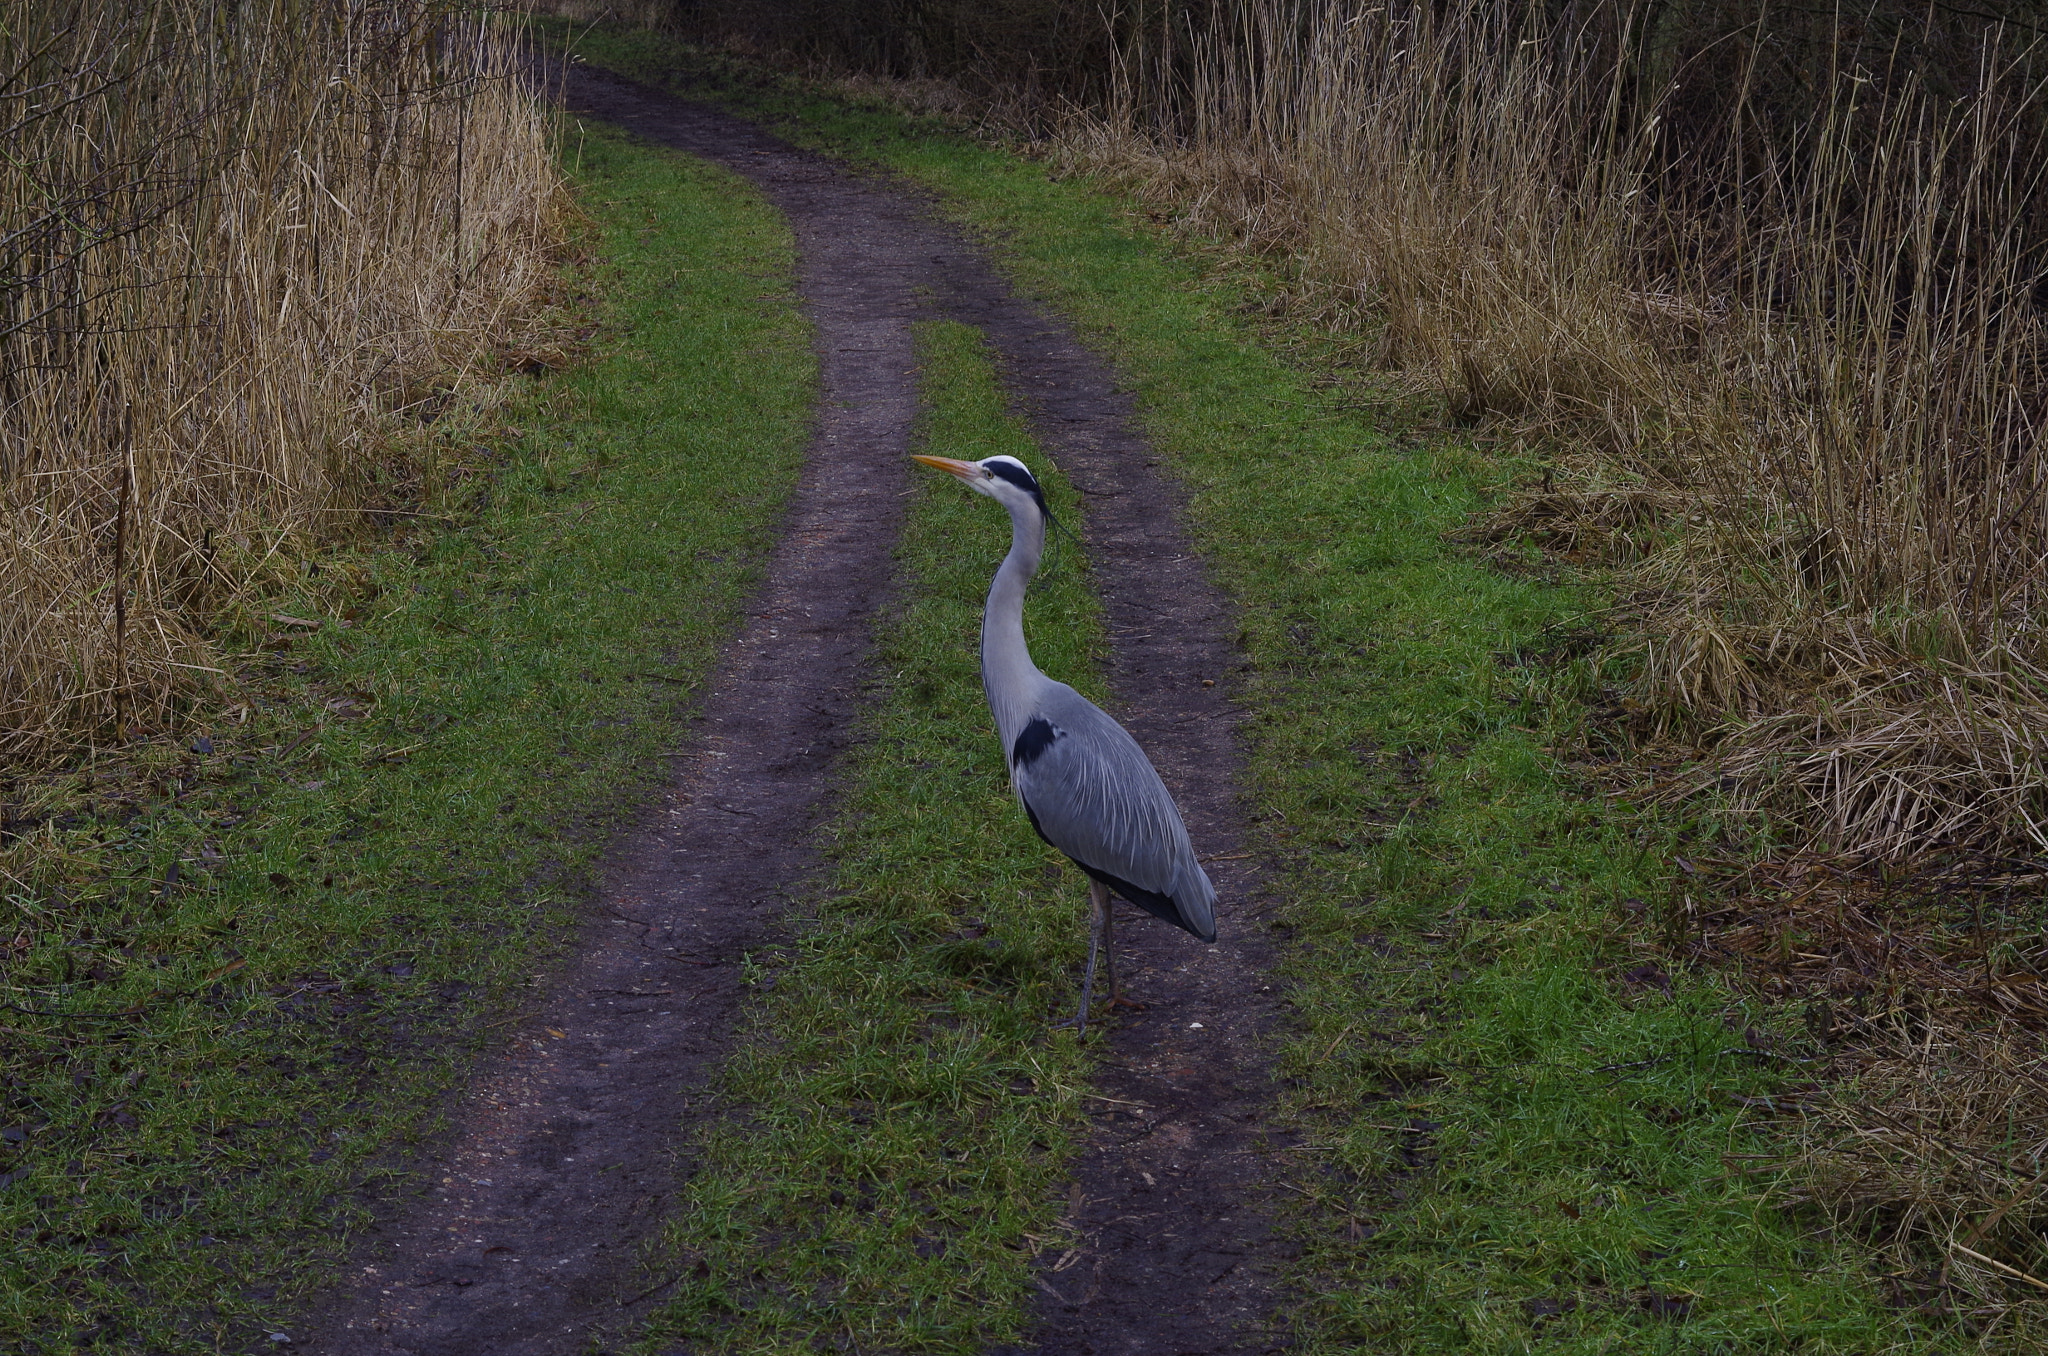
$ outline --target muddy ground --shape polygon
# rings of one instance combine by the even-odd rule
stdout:
[[[393,1202],[335,1292],[300,1331],[297,1349],[343,1356],[571,1356],[631,1327],[662,1295],[635,1260],[690,1167],[675,1157],[742,1020],[741,955],[775,941],[783,908],[819,870],[814,830],[831,808],[834,761],[850,737],[873,616],[887,598],[916,408],[911,322],[948,316],[984,328],[999,350],[1006,380],[1045,448],[1087,497],[1085,533],[1111,624],[1113,709],[1153,755],[1220,889],[1218,945],[1207,948],[1120,905],[1127,993],[1150,1006],[1108,1024],[1090,1134],[1068,1202],[1080,1246],[1045,1257],[1031,1350],[1053,1353],[1252,1353],[1286,1345],[1272,1321],[1285,1246],[1268,1220],[1270,1045],[1280,1017],[1262,889],[1248,849],[1231,691],[1237,664],[1229,606],[1189,549],[1172,484],[1163,478],[1107,365],[1046,314],[1016,297],[998,272],[916,192],[799,150],[733,116],[578,65],[563,85],[572,110],[725,165],[751,179],[792,222],[800,249],[800,292],[815,326],[822,381],[811,459],[751,614],[678,743],[671,776],[633,829],[618,840],[578,947],[463,1096],[418,1197]]]

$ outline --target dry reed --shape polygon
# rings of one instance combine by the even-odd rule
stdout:
[[[0,274],[0,765],[20,769],[175,720],[181,704],[223,667],[208,639],[221,616],[269,569],[349,522],[410,476],[395,430],[432,412],[488,366],[545,297],[561,237],[562,201],[546,116],[525,84],[515,30],[493,15],[432,0],[267,0],[238,8],[181,0],[137,8],[41,0],[0,6]]]
[[[1122,97],[1107,114],[1070,117],[1052,152],[1066,167],[1119,178],[1194,234],[1279,262],[1293,314],[1362,340],[1460,420],[1508,425],[1562,447],[1555,474],[1504,506],[1496,527],[1625,564],[1642,664],[1634,699],[1657,734],[1683,733],[1715,754],[1708,781],[1836,848],[1915,853],[1935,842],[2048,844],[2047,638],[2048,470],[2036,425],[2045,394],[2037,245],[2021,227],[2045,163],[2030,138],[2036,93],[2005,34],[1986,32],[1966,97],[1936,96],[1910,71],[1878,81],[1847,62],[1825,72],[1803,118],[1756,137],[1743,124],[1766,116],[1740,86],[1724,100],[1717,154],[1674,142],[1666,116],[1688,80],[1634,11],[1596,6],[1570,22],[1535,8],[1275,0],[1222,10],[1231,21],[1142,36],[1125,49]]]

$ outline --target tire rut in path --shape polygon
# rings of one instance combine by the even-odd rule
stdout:
[[[800,286],[817,326],[822,382],[812,474],[799,492],[752,620],[711,686],[700,725],[646,820],[619,845],[601,900],[607,913],[506,1054],[485,1068],[464,1103],[438,1192],[384,1226],[312,1333],[311,1350],[341,1356],[570,1356],[596,1334],[624,1329],[661,1297],[637,1291],[636,1245],[657,1227],[677,1178],[671,1152],[691,1114],[689,1098],[725,1060],[744,1004],[737,959],[773,938],[784,889],[817,867],[812,837],[854,710],[855,680],[898,530],[915,400],[909,320],[939,312],[985,329],[1043,444],[1089,498],[1087,534],[1111,628],[1112,682],[1124,718],[1174,790],[1221,893],[1222,942],[1207,948],[1149,921],[1119,930],[1128,990],[1154,1006],[1115,1025],[1069,1212],[1082,1244],[1064,1270],[1045,1269],[1030,1349],[1056,1354],[1169,1356],[1268,1351],[1282,1245],[1269,1225],[1259,1111],[1270,1101],[1269,1038],[1279,1018],[1252,868],[1241,856],[1230,609],[1188,550],[1177,507],[1106,367],[1057,324],[1015,297],[972,246],[933,219],[922,196],[854,175],[729,115],[578,64],[565,82],[568,106],[745,174],[791,219],[800,246]]]

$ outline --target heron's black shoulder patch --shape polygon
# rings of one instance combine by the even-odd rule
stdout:
[[[1043,718],[1034,718],[1021,731],[1014,742],[1011,752],[1012,767],[1027,767],[1044,753],[1059,737],[1059,732]]]

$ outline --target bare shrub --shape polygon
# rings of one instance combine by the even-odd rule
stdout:
[[[391,432],[440,408],[533,312],[549,284],[562,207],[546,118],[522,83],[512,33],[489,15],[428,0],[274,0],[234,8],[180,0],[136,8],[59,1],[5,6],[0,38],[0,300],[0,700],[0,762],[44,761],[129,727],[168,724],[179,701],[220,669],[206,638],[212,618],[299,544],[326,536],[368,503],[378,480],[407,476]]]

